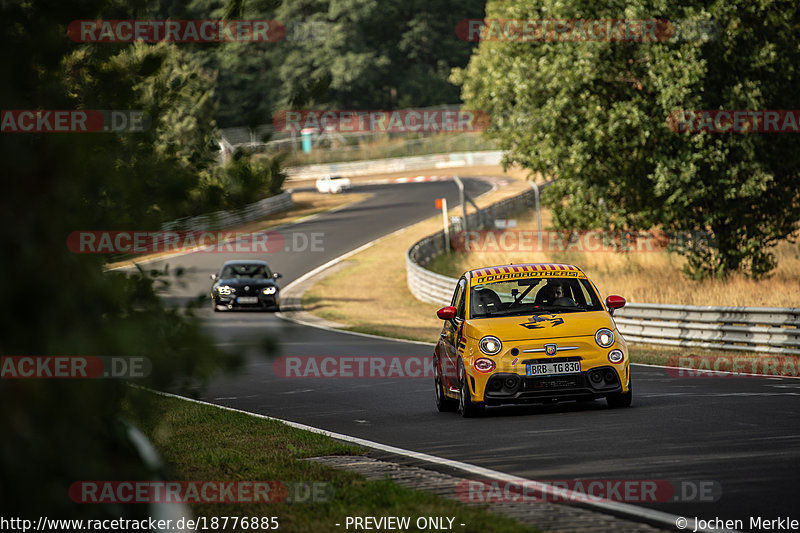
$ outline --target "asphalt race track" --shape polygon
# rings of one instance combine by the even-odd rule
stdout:
[[[587,403],[489,409],[481,419],[463,419],[455,413],[437,413],[434,403],[432,378],[339,379],[278,377],[272,368],[276,361],[260,355],[253,344],[265,336],[278,340],[281,356],[431,356],[431,346],[346,334],[290,323],[267,313],[213,313],[207,308],[208,327],[222,347],[248,353],[246,365],[238,376],[216,379],[200,398],[209,402],[307,424],[324,429],[497,470],[529,479],[667,480],[693,493],[691,482],[708,481],[722,491],[716,502],[629,502],[684,517],[743,519],[746,530],[750,517],[781,518],[798,509],[797,483],[800,479],[800,379],[743,377],[731,378],[695,378],[672,375],[664,368],[633,366],[634,403],[631,409],[609,410],[603,400]],[[457,204],[457,189],[451,181],[368,187],[376,196],[343,209],[277,229],[284,233],[322,233],[323,251],[292,250],[248,257],[266,260],[274,270],[282,272],[281,287],[322,264],[380,236],[435,214],[434,199],[446,195],[450,206]],[[178,300],[209,291],[209,275],[234,254],[196,253],[164,260],[189,271],[189,282],[171,295]],[[477,180],[464,180],[473,196],[488,189],[488,185]],[[391,321],[392,302],[375,309]]]

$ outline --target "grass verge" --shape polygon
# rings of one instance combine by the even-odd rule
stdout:
[[[342,532],[346,516],[411,516],[413,521],[420,516],[456,516],[456,523],[467,524],[459,531],[470,532],[530,532],[535,530],[503,517],[491,514],[483,507],[469,506],[433,495],[400,487],[390,481],[368,481],[359,475],[323,466],[303,458],[327,455],[357,455],[365,453],[364,449],[336,441],[327,437],[289,427],[285,424],[169,397],[156,397],[148,418],[140,418],[128,413],[153,443],[168,466],[167,476],[174,480],[281,481],[291,487],[293,483],[302,486],[323,483],[328,497],[316,502],[302,501],[271,503],[202,504],[191,506],[195,516],[210,518],[228,516],[251,517],[277,517],[280,530],[294,533],[311,532]],[[252,531],[252,528],[229,529],[225,531]],[[138,390],[137,394],[152,394]]]
[[[305,309],[320,317],[347,325],[349,330],[391,337],[434,342],[438,337],[442,322],[435,315],[438,305],[419,302],[411,295],[406,285],[405,253],[412,244],[421,238],[441,229],[441,216],[435,216],[427,220],[400,231],[348,259],[347,265],[321,280],[305,293],[302,300]],[[478,206],[484,206],[508,197],[514,196],[531,187],[521,179],[515,179],[508,185],[477,199]],[[501,175],[502,169],[497,166],[492,174]],[[459,207],[451,210],[451,214],[461,214]],[[512,170],[508,176],[522,178]]]

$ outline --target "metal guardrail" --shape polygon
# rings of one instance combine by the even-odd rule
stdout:
[[[209,214],[192,217],[187,217],[164,223],[161,227],[162,231],[180,230],[191,231],[199,231],[222,230],[241,224],[258,220],[268,215],[286,210],[294,206],[291,192],[285,191],[277,195],[263,199],[238,209],[214,212]]]
[[[152,240],[148,241],[148,246],[153,246],[156,250],[164,249],[164,245],[170,237],[169,233],[181,231],[190,232],[223,231],[236,226],[261,219],[268,215],[287,210],[294,205],[291,192],[285,191],[277,195],[263,199],[238,209],[214,212],[209,214],[192,217],[186,217],[161,224],[160,232],[152,234]],[[139,255],[125,253],[115,255],[114,262],[132,260]]]
[[[450,168],[483,165],[499,165],[502,159],[503,151],[481,151],[477,152],[455,152],[447,154],[440,154],[349,162],[316,164],[299,167],[291,167],[286,169],[289,183],[294,180],[315,178],[327,174],[336,174],[344,176],[358,176],[378,173],[401,172],[437,168]]]
[[[667,304],[630,303],[616,311],[614,320],[626,340],[636,343],[784,354],[800,354],[800,308],[690,306]],[[419,300],[444,306],[450,303],[458,279],[431,272],[424,267],[436,256],[444,252],[444,232],[437,232],[416,242],[406,253],[407,284],[411,293]],[[489,219],[502,216],[502,212],[509,213],[524,205],[530,193],[526,193],[511,200],[519,200],[520,204],[501,202],[486,209],[488,216],[473,212],[469,227],[478,227],[475,222],[483,222],[479,226],[485,227]]]
[[[252,126],[243,126],[220,128],[220,142],[230,147],[234,150],[240,147],[246,147],[252,149],[264,149],[268,151],[275,152],[282,150],[301,150],[301,137],[297,131],[285,131],[285,129],[276,129],[274,122]],[[441,134],[441,132],[420,130],[413,132],[415,139],[408,139],[409,131],[357,131],[349,132],[345,131],[327,130],[322,128],[316,134],[315,145],[321,139],[332,137],[345,142],[340,146],[336,146],[333,150],[347,150],[351,144],[356,144],[383,139],[405,139],[409,142],[424,142],[429,138]],[[455,104],[448,104],[403,110],[390,110],[393,111],[459,111],[462,106]]]
[[[423,238],[412,246],[408,251],[406,255],[407,285],[414,296],[419,300],[444,305],[449,304],[457,280],[449,277],[434,273],[424,268],[437,256],[445,251],[444,230]],[[533,206],[536,192],[532,189],[517,196],[503,200],[474,212],[467,214],[467,227],[478,229],[492,226],[496,218],[505,218],[510,214]],[[462,228],[454,224],[451,228],[451,242],[454,240],[452,236]]]
[[[445,276],[431,272],[415,263],[407,253],[406,257],[407,285],[412,294],[419,300],[444,306],[449,304],[456,285],[457,279]]]
[[[628,341],[661,345],[684,346],[768,353],[800,354],[800,308],[721,307],[709,306],[685,306],[670,304],[656,304],[630,303],[615,313],[615,321],[620,331]]]

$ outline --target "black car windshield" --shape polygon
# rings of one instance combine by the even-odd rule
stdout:
[[[226,279],[238,279],[242,278],[253,279],[272,279],[272,274],[267,266],[261,264],[238,264],[234,265],[225,265],[221,274],[221,278]]]
[[[536,277],[477,284],[472,287],[470,293],[471,318],[495,316],[549,313],[562,313],[596,311],[604,309],[591,283],[586,279],[558,277]]]

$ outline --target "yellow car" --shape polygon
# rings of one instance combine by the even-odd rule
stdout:
[[[434,352],[435,396],[439,411],[458,411],[465,417],[476,416],[488,405],[587,400],[605,397],[610,407],[629,407],[632,400],[628,347],[612,319],[614,310],[625,306],[625,298],[611,295],[603,303],[595,286],[577,266],[560,264],[519,264],[476,269],[464,273],[458,282],[450,305],[436,312],[444,325]]]

